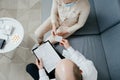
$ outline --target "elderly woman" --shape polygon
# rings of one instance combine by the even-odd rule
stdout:
[[[55,43],[54,37],[56,36],[54,35],[62,36],[63,38],[67,38],[69,36],[77,30],[81,28],[85,23],[88,17],[90,11],[90,7],[89,2],[88,0],[53,0],[53,2],[51,12],[51,16],[41,25],[40,26],[35,32],[35,36],[36,36],[39,43],[40,43],[44,40],[43,39],[44,34],[51,30],[52,30],[51,35],[46,39],[48,40],[52,43]]]

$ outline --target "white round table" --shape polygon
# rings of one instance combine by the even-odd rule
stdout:
[[[7,37],[6,44],[3,49],[0,49],[0,53],[4,53],[9,52],[15,49],[19,46],[23,39],[24,35],[24,31],[23,27],[20,22],[19,22],[16,20],[12,18],[0,18],[0,25],[4,25],[3,24],[8,26],[12,26],[13,28],[13,33],[12,31],[11,35],[8,36],[7,34]]]

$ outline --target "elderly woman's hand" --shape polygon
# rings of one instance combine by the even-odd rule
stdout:
[[[59,32],[55,34],[59,36],[64,36],[70,33],[66,31],[62,32]]]
[[[56,34],[56,25],[54,24],[52,24],[52,29],[51,33],[54,37]]]

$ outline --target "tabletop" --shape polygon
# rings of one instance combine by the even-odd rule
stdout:
[[[24,35],[24,30],[22,24],[18,21],[12,18],[0,18],[0,28],[3,29],[1,28],[9,29],[7,28],[12,29],[10,33],[9,31],[11,30],[7,30],[6,32],[2,32],[1,30],[0,34],[0,38],[2,38],[6,40],[6,43],[3,49],[0,49],[0,53],[5,53],[11,51],[15,49],[19,46],[23,39]]]

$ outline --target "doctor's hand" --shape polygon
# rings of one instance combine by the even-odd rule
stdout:
[[[60,45],[65,47],[66,49],[70,47],[70,45],[67,39],[62,39],[62,42],[61,40]]]
[[[39,70],[42,69],[43,69],[43,64],[42,59],[38,59],[40,60],[36,59],[36,64]]]

